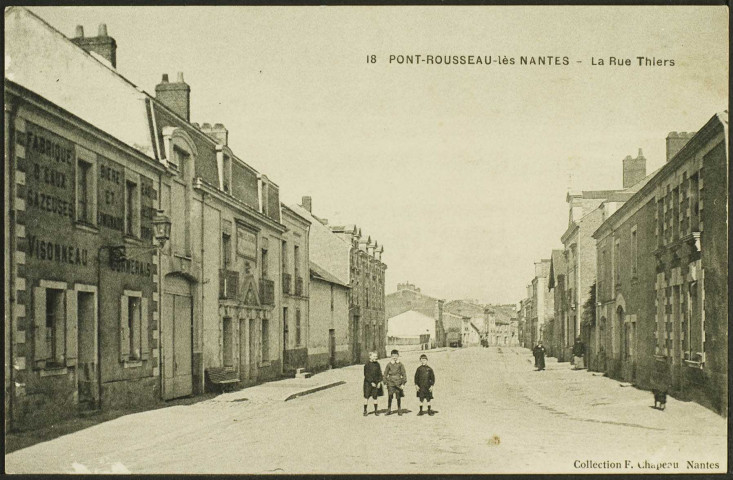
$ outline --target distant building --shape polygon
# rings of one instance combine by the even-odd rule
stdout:
[[[519,344],[518,333],[518,320],[515,305],[489,305],[489,321],[488,344],[496,346],[515,346]]]
[[[350,309],[352,349],[354,363],[366,363],[369,351],[376,351],[381,358],[386,356],[385,278],[386,264],[382,263],[383,246],[369,236],[363,236],[360,228],[355,225],[332,226],[330,230],[351,246],[350,253]]]
[[[483,305],[477,303],[477,300],[471,299],[466,300],[455,300],[448,302],[444,306],[444,311],[457,315],[470,318],[470,322],[463,327],[463,346],[478,344],[484,339],[488,340],[490,328],[489,308]]]
[[[414,310],[433,317],[436,324],[436,331],[433,341],[436,347],[441,347],[446,346],[446,334],[443,322],[443,309],[444,301],[427,295],[421,292],[421,289],[408,282],[397,284],[397,291],[389,294],[385,296],[385,314],[388,319],[409,310]]]
[[[549,335],[547,339],[547,347],[549,355],[556,357],[559,361],[566,361],[565,352],[563,346],[568,344],[569,340],[567,337],[568,333],[566,329],[567,324],[563,319],[563,314],[567,311],[567,307],[566,303],[568,299],[565,289],[566,268],[563,250],[556,249],[552,250],[549,276],[548,283],[549,294],[553,299],[553,315],[550,321]]]
[[[550,259],[543,259],[535,263],[535,275],[530,285],[531,291],[528,329],[530,345],[534,346],[539,340],[546,341],[543,337],[545,322],[553,316],[554,300],[549,294],[548,287],[550,264]]]
[[[455,314],[448,312],[443,312],[443,323],[445,330],[446,346],[453,347],[464,347],[468,345],[467,338],[464,340],[463,334],[465,325],[465,331],[468,332],[470,317]]]
[[[435,327],[436,323],[433,317],[414,310],[409,310],[388,319],[387,331],[386,348],[390,351],[395,348],[399,350],[423,350],[434,348],[435,344]]]
[[[727,208],[729,159],[727,150],[729,141],[728,116],[727,112],[714,116],[694,135],[672,133],[667,139],[667,163],[654,175],[623,205],[608,214],[593,236],[596,240],[598,273],[596,315],[599,328],[594,331],[591,342],[600,346],[594,361],[612,377],[632,382],[644,388],[668,388],[676,396],[697,401],[725,415],[728,407],[728,241]]]
[[[630,198],[644,183],[646,176],[646,160],[640,148],[637,157],[627,156],[623,161],[623,189],[615,190],[600,190],[576,192],[569,192],[566,199],[569,207],[568,226],[561,238],[563,244],[566,269],[564,287],[568,301],[562,302],[556,311],[564,336],[563,344],[558,358],[562,361],[570,360],[571,349],[575,339],[581,335],[581,324],[583,308],[590,294],[590,290],[596,279],[596,243],[592,235],[601,224],[604,218],[604,211],[613,211]],[[591,351],[595,346],[588,344],[587,348]],[[583,341],[588,342],[588,332]]]

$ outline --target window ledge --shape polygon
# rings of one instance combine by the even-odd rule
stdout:
[[[75,223],[75,227],[80,230],[82,230],[91,233],[99,233],[99,229],[97,226],[87,222],[80,221],[76,221]]]
[[[138,245],[142,245],[142,241],[143,240],[138,237],[128,235],[124,235],[124,242],[127,243]]]
[[[142,367],[144,361],[140,360],[127,360],[123,362],[124,364],[124,368],[133,368]]]
[[[258,362],[258,367],[267,367],[271,366],[271,362],[269,361],[260,361],[262,362]]]
[[[689,360],[684,360],[684,363],[687,367],[699,369],[703,369],[704,367],[704,362],[693,361]]]
[[[68,374],[68,369],[65,367],[58,367],[48,366],[40,371],[40,376],[43,377],[53,376],[64,375]]]
[[[665,362],[666,362],[667,358],[667,356],[663,355],[656,355],[655,353],[654,357],[656,361]]]

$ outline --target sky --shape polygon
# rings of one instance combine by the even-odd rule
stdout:
[[[152,95],[164,72],[174,79],[180,71],[191,88],[191,121],[225,124],[229,131],[229,144],[235,154],[279,185],[284,204],[299,203],[304,195],[313,197],[313,213],[333,224],[355,224],[384,247],[387,294],[407,280],[431,295],[446,299],[471,298],[486,303],[515,303],[524,298],[537,260],[549,257],[568,225],[567,191],[622,188],[622,159],[643,149],[648,174],[665,164],[665,138],[670,131],[695,131],[728,105],[728,12],[724,6],[546,7],[499,6],[489,7],[30,7],[32,11],[70,38],[80,24],[88,37],[96,35],[98,24],[105,23],[117,43],[117,71]],[[397,64],[397,55],[492,57],[492,64]],[[567,57],[567,65],[519,65],[521,57]],[[638,56],[675,61],[673,66],[638,66]],[[630,60],[632,65],[609,65],[610,57]],[[515,64],[496,63],[504,56]]]

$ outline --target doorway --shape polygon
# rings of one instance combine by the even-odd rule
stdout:
[[[336,344],[335,329],[329,329],[329,364],[333,369],[336,365]]]
[[[354,315],[353,318],[352,346],[352,363],[356,364],[360,363],[360,325],[360,319],[359,315]]]
[[[73,293],[77,295],[77,317],[78,321],[77,340],[78,351],[77,366],[77,389],[79,406],[83,409],[93,409],[97,402],[97,395],[98,391],[97,384],[96,361],[97,351],[96,316],[96,296],[95,292],[79,291]]]
[[[249,377],[250,381],[257,381],[257,373],[258,369],[257,364],[257,327],[256,329],[257,321],[254,319],[249,319],[249,359]]]
[[[163,296],[162,315],[163,355],[163,398],[167,400],[191,395],[193,391],[192,372],[192,299],[188,282],[180,277],[166,277],[165,283],[166,289]]]

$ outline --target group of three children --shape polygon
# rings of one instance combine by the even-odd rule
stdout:
[[[382,383],[386,384],[388,391],[388,410],[386,415],[392,415],[392,404],[393,396],[397,401],[397,412],[400,417],[403,413],[401,409],[401,397],[404,396],[403,387],[407,382],[407,377],[405,367],[399,360],[399,354],[398,350],[391,350],[391,360],[386,366],[383,374],[380,365],[377,361],[377,352],[370,352],[369,361],[364,366],[364,384],[363,388],[364,402],[363,416],[369,415],[367,409],[369,398],[373,400],[375,415],[378,415],[377,399],[382,393]],[[427,365],[427,357],[424,353],[420,358],[421,365],[417,368],[414,379],[417,397],[420,401],[420,407],[419,416],[426,414],[433,416],[434,412],[431,407],[433,385],[435,384],[435,376],[432,368]],[[427,413],[423,409],[423,405],[427,401]]]

